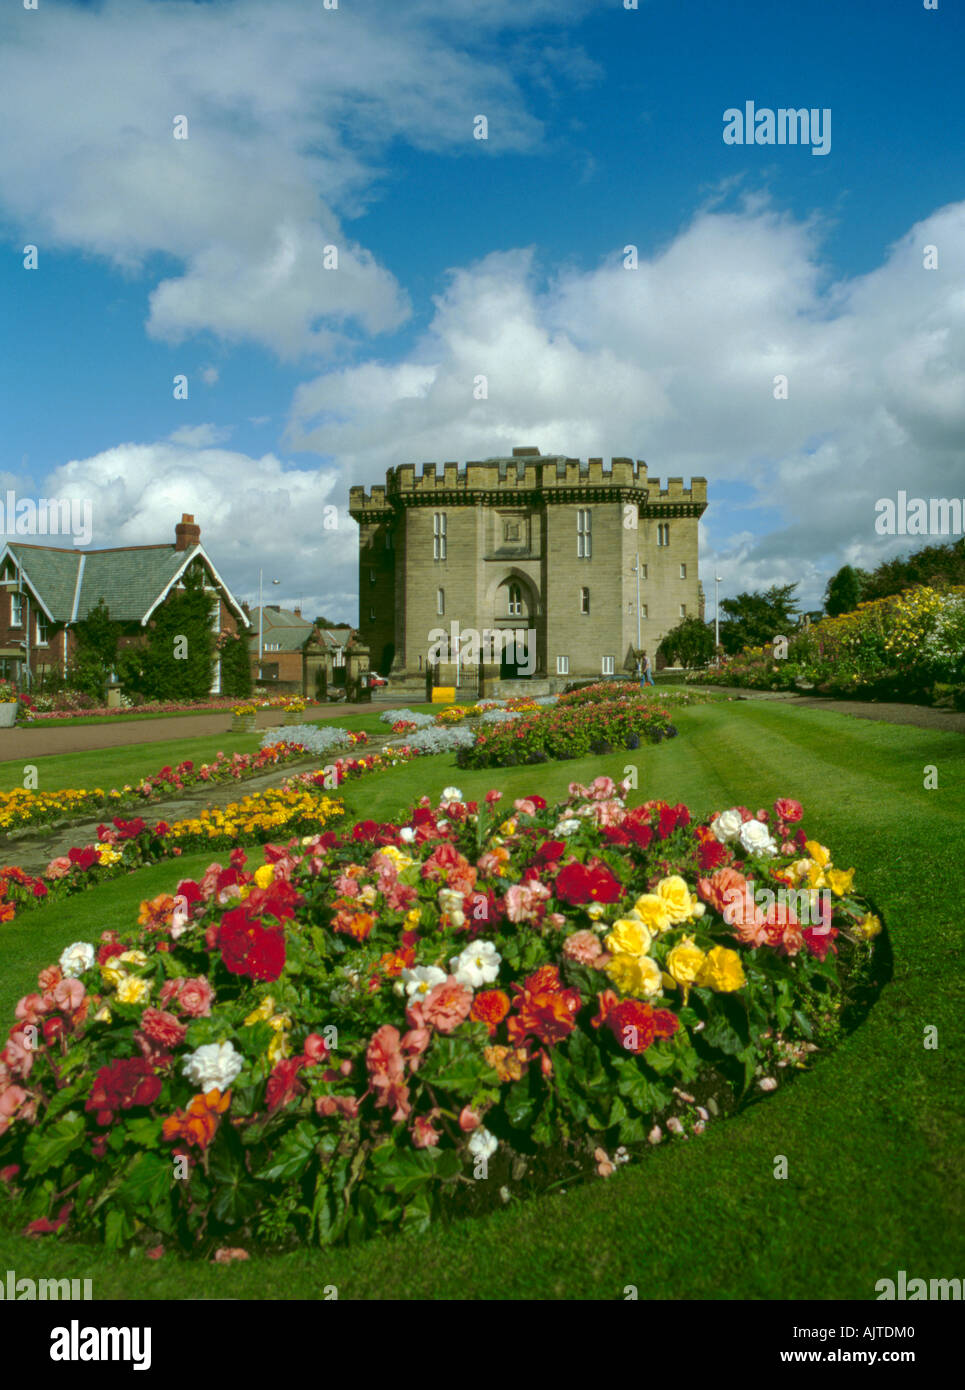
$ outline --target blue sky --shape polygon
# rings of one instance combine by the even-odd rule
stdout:
[[[42,0],[36,12],[6,6],[0,21],[0,231],[3,239],[0,485],[23,495],[91,497],[95,546],[166,540],[182,510],[194,511],[215,561],[240,597],[256,595],[259,567],[281,576],[280,598],[355,620],[354,524],[323,532],[321,508],[397,462],[491,457],[521,443],[573,456],[633,454],[659,476],[705,474],[711,503],[704,519],[702,577],[710,597],[716,570],[727,593],[797,578],[805,602],[816,607],[828,573],[846,560],[871,566],[903,547],[874,533],[874,501],[902,487],[920,495],[960,495],[965,424],[965,114],[959,93],[965,21],[957,4],[886,0],[874,5],[659,4],[557,0],[343,0],[330,12],[317,0],[189,4],[176,0],[127,0],[85,5]],[[723,111],[754,106],[831,109],[831,149],[723,143]],[[325,244],[339,246],[339,271],[319,268]],[[774,374],[789,376],[789,400],[773,400]],[[472,400],[475,374],[489,377],[489,400]],[[938,246],[939,270],[923,269],[924,245]],[[188,375],[188,400],[172,398],[175,374]],[[489,139],[473,140],[473,117],[487,115]],[[171,138],[176,115],[188,115],[188,140]],[[24,245],[38,246],[38,270],[23,269]],[[623,268],[624,245],[638,247],[639,270]]]

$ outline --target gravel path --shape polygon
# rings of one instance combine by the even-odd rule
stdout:
[[[0,761],[19,759],[30,761],[43,756],[70,753],[94,749],[182,739],[230,732],[232,715],[228,712],[217,711],[212,713],[81,725],[48,727],[43,724],[0,730]],[[326,718],[337,719],[355,714],[368,713],[379,707],[392,708],[391,701],[347,705],[335,703],[310,708],[304,715],[305,722]],[[259,730],[284,726],[284,711],[276,709],[258,711],[255,726]]]

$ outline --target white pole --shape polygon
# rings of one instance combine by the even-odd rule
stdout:
[[[261,682],[262,676],[262,655],[263,633],[263,569],[260,569],[259,576],[259,624],[258,647],[258,681]]]
[[[715,576],[715,660],[719,665],[719,654],[716,649],[719,648],[719,585],[722,579],[718,576]]]

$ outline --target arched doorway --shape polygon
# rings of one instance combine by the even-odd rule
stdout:
[[[538,595],[532,582],[527,576],[517,571],[511,571],[496,584],[492,604],[492,625],[497,635],[500,679],[524,679],[534,675],[538,667],[536,628],[539,609]]]

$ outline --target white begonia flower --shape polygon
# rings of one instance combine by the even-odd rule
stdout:
[[[756,855],[774,855],[777,851],[777,846],[766,824],[756,819],[752,819],[742,825],[739,835],[740,843],[748,853]]]
[[[404,983],[408,999],[418,999],[426,995],[438,984],[444,982],[447,978],[446,972],[435,966],[419,966],[403,969],[400,977]]]
[[[487,941],[477,941],[464,948],[461,953],[450,960],[450,971],[459,984],[475,989],[494,982],[498,977],[501,958],[494,943]]]
[[[446,802],[453,801],[462,803],[463,797],[463,793],[458,787],[450,786],[443,790],[442,795],[442,801]]]
[[[77,941],[71,944],[63,951],[59,959],[59,963],[64,976],[68,978],[77,978],[93,966],[96,959],[96,953],[94,947],[90,943]]]
[[[478,1127],[472,1134],[468,1143],[469,1151],[477,1158],[489,1159],[498,1149],[498,1141],[493,1134],[484,1127]]]
[[[739,811],[735,809],[729,809],[719,814],[712,823],[711,830],[717,840],[722,843],[727,843],[734,840],[739,836],[743,822]]]
[[[554,834],[567,836],[581,830],[581,823],[579,819],[571,817],[561,820],[555,828]]]
[[[408,844],[413,842],[416,838],[416,830],[411,827],[402,827],[399,832],[399,837],[403,842]]]
[[[229,1040],[220,1043],[201,1046],[185,1059],[182,1069],[184,1075],[206,1093],[215,1089],[223,1094],[228,1090],[243,1068],[244,1059]]]

